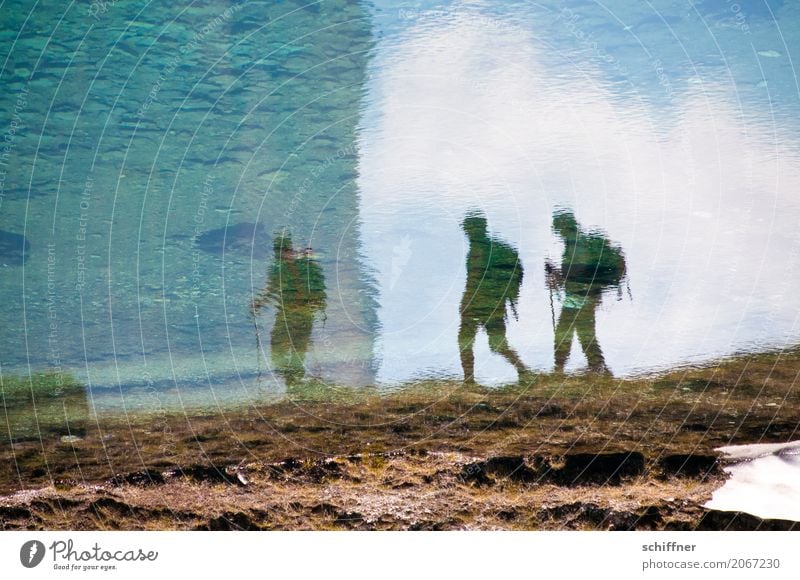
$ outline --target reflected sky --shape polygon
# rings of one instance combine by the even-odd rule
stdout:
[[[543,263],[560,255],[561,248],[549,225],[556,207],[571,207],[582,224],[602,231],[626,251],[630,293],[605,301],[597,313],[597,334],[610,369],[618,376],[705,361],[742,351],[784,345],[798,340],[798,234],[795,226],[800,216],[800,155],[790,102],[769,99],[769,87],[780,85],[779,97],[794,82],[787,45],[797,38],[795,23],[780,36],[771,20],[759,13],[747,20],[750,35],[735,28],[736,15],[720,14],[713,4],[660,11],[626,2],[605,12],[589,3],[574,3],[573,8],[508,6],[469,2],[406,10],[379,9],[377,21],[384,28],[373,60],[360,143],[360,188],[365,252],[376,268],[379,291],[379,380],[394,382],[429,374],[460,377],[457,343],[459,298],[465,283],[466,242],[457,224],[467,212],[478,209],[486,215],[492,234],[517,248],[525,270],[518,320],[509,321],[508,338],[530,368],[546,371],[553,369],[553,327]],[[488,383],[515,380],[514,367],[489,352],[487,337],[478,341],[476,377]],[[748,70],[770,76],[769,84],[743,77]],[[582,369],[587,362],[573,355],[566,369]]]

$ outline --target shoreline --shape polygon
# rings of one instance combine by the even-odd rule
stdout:
[[[741,356],[706,368],[680,370],[651,378],[623,379],[592,375],[534,376],[528,383],[493,389],[453,382],[425,382],[386,396],[343,389],[333,402],[324,386],[313,384],[277,403],[232,410],[121,416],[92,416],[70,424],[72,436],[44,426],[39,437],[22,433],[1,447],[5,467],[0,472],[0,521],[3,529],[791,529],[794,523],[710,511],[702,506],[725,480],[716,448],[739,443],[784,443],[797,438],[800,427],[800,396],[795,387],[800,367],[800,349]]]

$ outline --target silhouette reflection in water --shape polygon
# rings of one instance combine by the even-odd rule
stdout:
[[[290,234],[284,233],[275,237],[273,244],[274,258],[265,287],[253,301],[252,312],[254,316],[268,303],[276,308],[276,315],[270,338],[271,352],[271,366],[284,380],[289,391],[300,385],[306,374],[305,359],[310,345],[313,326],[318,312],[324,312],[326,304],[326,292],[323,271],[318,262],[314,259],[312,249],[294,250]]]
[[[596,232],[585,232],[579,226],[572,212],[565,209],[554,212],[553,229],[562,239],[565,245],[560,268],[546,261],[545,270],[550,292],[564,293],[562,307],[555,329],[555,372],[562,373],[571,348],[573,336],[577,335],[581,347],[587,359],[590,372],[609,374],[602,351],[596,336],[596,311],[604,293],[615,287],[621,293],[621,284],[626,272],[625,260],[621,249],[613,244],[604,236]]]
[[[54,439],[70,443],[86,437],[89,425],[90,411],[86,387],[69,374],[54,370],[24,376],[4,375],[0,380],[0,393],[4,415],[4,427],[0,433],[0,442],[7,443],[26,441],[37,441],[42,443]]]
[[[474,342],[478,330],[483,326],[488,336],[490,349],[503,357],[516,368],[521,378],[528,370],[517,353],[508,343],[506,335],[507,307],[517,317],[516,308],[523,277],[523,269],[517,252],[511,246],[488,236],[486,219],[480,215],[470,213],[461,224],[470,244],[466,263],[467,281],[460,307],[459,349],[465,382],[474,382]]]

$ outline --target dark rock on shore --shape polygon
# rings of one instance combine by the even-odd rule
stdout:
[[[141,487],[146,486],[163,484],[165,480],[162,473],[156,470],[144,470],[126,474],[118,475],[108,481],[110,485],[117,486],[127,484]]]
[[[209,466],[201,465],[186,466],[188,467],[178,468],[168,474],[173,477],[183,477],[191,479],[198,482],[219,483],[223,483],[232,485],[239,484],[237,477],[228,473],[224,467]]]
[[[250,516],[242,512],[227,512],[222,515],[210,519],[207,524],[195,527],[194,529],[200,531],[258,531],[264,529],[256,524]]]
[[[800,531],[800,522],[775,519],[764,519],[748,514],[740,512],[728,512],[713,510],[705,510],[705,512],[697,525],[696,530],[718,531]]]
[[[497,456],[486,460],[465,465],[458,476],[461,481],[478,485],[489,485],[504,480],[520,483],[548,483],[564,486],[587,485],[618,485],[625,479],[643,475],[645,471],[645,460],[643,454],[636,452],[590,454],[588,453],[571,454],[557,459],[541,457]]]
[[[645,468],[645,460],[643,455],[637,452],[623,453],[601,453],[597,454],[587,453],[572,454],[566,456],[564,466],[553,471],[552,476],[554,482],[564,485],[597,484],[604,485],[618,485],[623,478],[635,477],[644,474]]]
[[[667,455],[658,461],[658,465],[665,476],[700,477],[704,477],[710,475],[721,475],[721,470],[719,464],[719,458],[711,455],[683,454]]]
[[[500,479],[505,479],[520,483],[532,483],[541,477],[538,470],[529,466],[523,457],[515,456],[499,456],[490,458],[484,461],[469,464],[464,466],[459,477],[462,481],[474,483],[478,485],[489,485]],[[541,467],[545,463],[536,457],[533,461]]]

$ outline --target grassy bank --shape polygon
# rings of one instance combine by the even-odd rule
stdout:
[[[12,433],[2,447],[0,518],[5,528],[274,528],[291,529],[366,528],[641,529],[788,526],[709,512],[701,507],[724,479],[714,448],[727,444],[789,441],[798,437],[800,398],[796,386],[800,362],[800,349],[735,357],[705,368],[675,370],[662,376],[620,380],[599,376],[531,376],[519,384],[493,389],[453,382],[421,382],[389,395],[338,388],[333,399],[328,386],[311,384],[275,404],[207,412],[85,417],[78,435],[40,428],[44,436],[22,432]]]

